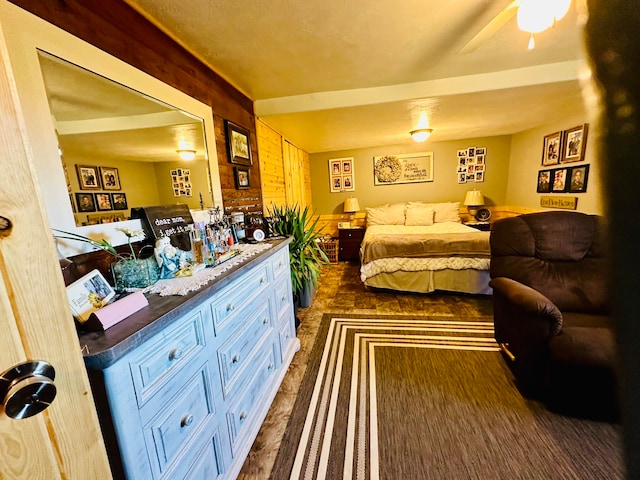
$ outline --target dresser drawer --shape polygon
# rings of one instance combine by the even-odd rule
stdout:
[[[267,265],[262,265],[244,275],[233,287],[225,289],[224,291],[217,295],[215,300],[211,304],[215,333],[218,337],[226,327],[238,313],[242,311],[257,295],[266,290],[270,283]]]
[[[217,429],[212,438],[206,444],[204,449],[199,455],[186,475],[184,480],[216,480],[224,470],[220,448],[220,433]],[[179,478],[173,475],[169,478]]]
[[[280,321],[281,321],[279,329],[279,337],[281,356],[283,363],[288,356],[290,349],[295,349],[294,342],[296,342],[296,335],[294,323],[289,317],[294,315],[292,311],[289,307],[284,313]]]
[[[290,283],[288,279],[282,279],[276,286],[275,291],[276,307],[278,314],[278,318],[280,318],[285,309],[286,309],[293,303],[292,294]]]
[[[178,325],[158,335],[141,347],[140,351],[129,363],[132,378],[138,405],[140,407],[173,376],[173,372],[185,366],[197,356],[205,347],[201,312],[197,311],[186,318]]]
[[[243,394],[240,398],[229,410],[227,414],[227,420],[231,442],[232,454],[236,455],[236,446],[240,441],[247,427],[253,423],[256,408],[261,405],[256,405],[263,396],[267,383],[271,381],[277,370],[276,365],[276,344],[270,344],[252,364],[254,375],[249,382],[243,389]]]
[[[277,279],[282,276],[286,275],[290,275],[290,261],[289,252],[287,248],[286,248],[273,255],[271,261],[273,276],[274,279]]]
[[[198,372],[185,383],[177,396],[167,399],[157,413],[144,427],[144,434],[147,452],[155,470],[162,474],[171,467],[178,455],[197,434],[205,428],[208,423],[214,421],[214,413],[209,384],[209,376],[205,365]]]
[[[270,307],[268,297],[258,308],[245,317],[240,327],[218,350],[218,354],[220,365],[224,396],[227,397],[231,393],[233,386],[237,379],[240,373],[251,358],[255,349],[261,342],[272,330],[272,321],[270,313]]]

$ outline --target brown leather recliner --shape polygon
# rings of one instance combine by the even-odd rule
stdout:
[[[616,416],[616,352],[607,289],[608,267],[604,222],[602,217],[574,212],[550,211],[502,219],[493,222],[490,240],[491,248],[490,285],[493,289],[495,338],[501,346],[523,393],[544,399],[551,408],[570,414],[583,416],[611,418]]]

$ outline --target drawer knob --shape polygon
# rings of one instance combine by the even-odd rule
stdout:
[[[239,361],[239,358],[237,354],[232,357],[231,362],[235,364],[236,363]]]
[[[228,305],[227,303],[226,311],[228,312],[233,311],[235,307],[234,306],[233,304],[229,303]]]
[[[259,279],[260,284],[263,284],[265,282],[265,278],[264,277],[260,277],[260,281]]]
[[[242,411],[239,416],[239,420],[242,421],[246,419],[247,415],[245,411]]]
[[[269,319],[268,317],[264,317],[263,320],[263,324],[265,324],[265,325],[269,323]]]
[[[273,363],[269,363],[268,366],[268,370],[272,370],[274,366]]]
[[[181,358],[183,354],[183,352],[182,350],[178,348],[175,348],[171,350],[169,354],[169,360],[172,361],[177,360]]]
[[[193,423],[194,418],[193,415],[187,414],[181,420],[181,424],[180,422],[181,428],[183,428],[189,426]]]
[[[284,303],[286,300],[286,296],[282,296],[281,301],[282,302]]]
[[[278,267],[282,267],[283,265],[282,259],[278,264]]]

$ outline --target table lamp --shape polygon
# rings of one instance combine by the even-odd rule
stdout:
[[[467,191],[464,203],[464,205],[467,206],[469,214],[475,217],[478,211],[478,208],[484,205],[484,198],[481,191],[475,190]]]
[[[344,201],[343,212],[351,214],[349,218],[350,224],[354,221],[355,217],[355,212],[358,212],[360,209],[359,204],[357,198],[350,197]]]

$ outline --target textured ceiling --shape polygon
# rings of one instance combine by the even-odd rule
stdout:
[[[433,141],[512,133],[584,112],[579,79],[584,67],[580,22],[585,18],[582,1],[575,0],[568,15],[548,31],[536,35],[536,49],[527,51],[528,35],[518,30],[513,17],[476,49],[462,55],[459,51],[511,1],[505,0],[375,0],[191,0],[183,3],[172,0],[125,0],[255,101],[256,114],[291,141],[311,153],[377,145],[401,144],[411,142],[408,132],[417,126],[421,111],[434,131]]]

